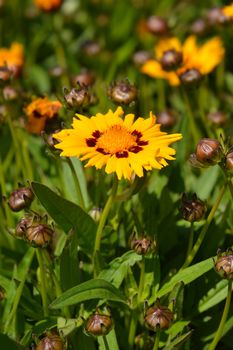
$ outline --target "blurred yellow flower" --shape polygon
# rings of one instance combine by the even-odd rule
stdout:
[[[59,110],[62,106],[62,104],[58,101],[50,101],[47,96],[43,98],[40,98],[36,99],[29,104],[25,109],[25,112],[28,119],[28,122],[26,126],[27,130],[32,133],[39,134],[44,130],[46,123],[47,120],[56,117]]]
[[[177,38],[173,38],[161,39],[155,47],[155,55],[156,59],[150,59],[142,66],[141,71],[146,74],[154,78],[160,78],[168,80],[171,86],[175,86],[180,84],[180,76],[187,71],[193,69],[197,70],[201,75],[205,75],[211,72],[223,59],[225,51],[220,38],[216,37],[212,38],[202,45],[197,45],[197,40],[195,36],[189,36],[183,44],[183,46]],[[172,51],[178,53],[182,57],[182,61],[179,67],[171,71],[166,70],[161,63],[161,61],[165,54]]]
[[[58,8],[62,5],[63,0],[34,0],[35,5],[40,9],[43,11],[52,11]]]
[[[222,8],[222,11],[225,16],[231,18],[229,19],[233,19],[233,3],[229,5]]]
[[[114,113],[111,109],[105,114],[98,113],[90,118],[78,114],[73,120],[73,129],[65,129],[52,136],[60,142],[55,147],[62,150],[61,156],[71,157],[75,156],[80,157],[81,161],[88,160],[86,167],[94,166],[99,169],[105,166],[105,172],[108,174],[116,172],[118,179],[124,178],[129,180],[134,172],[139,177],[143,177],[143,170],[160,169],[168,165],[167,160],[174,160],[175,150],[169,147],[170,144],[181,139],[182,134],[173,134],[169,135],[165,132],[160,132],[160,125],[156,123],[156,117],[151,113],[149,119],[139,118],[134,121],[134,114],[127,114],[123,120],[121,117],[124,113],[122,108],[118,107]]]
[[[5,48],[0,48],[0,67],[5,67],[10,70],[13,75],[17,76],[20,72],[24,62],[24,50],[23,46],[19,43],[15,42],[14,41],[9,49]]]

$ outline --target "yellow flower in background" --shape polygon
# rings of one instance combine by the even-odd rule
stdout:
[[[156,59],[149,60],[142,66],[141,71],[146,74],[154,78],[158,78],[167,79],[171,86],[176,86],[180,84],[180,76],[187,71],[193,69],[197,70],[201,75],[205,75],[209,73],[223,60],[225,52],[221,39],[219,37],[215,37],[209,40],[205,43],[201,45],[197,45],[197,40],[195,36],[191,36],[186,39],[183,46],[177,38],[169,38],[160,40],[155,48],[155,55]],[[181,60],[178,68],[171,71],[164,69],[162,58],[170,52],[175,52]]]
[[[222,8],[222,11],[225,16],[230,18],[232,21],[233,17],[233,3],[229,5]]]
[[[44,11],[52,11],[58,8],[62,5],[63,0],[34,0],[35,5],[41,10]]]
[[[29,104],[25,109],[25,112],[28,119],[28,122],[26,126],[27,130],[32,133],[39,134],[43,131],[46,125],[46,121],[53,118],[57,116],[58,112],[62,106],[62,104],[58,101],[50,101],[47,96],[43,98],[40,98],[36,99]]]
[[[18,75],[20,72],[24,62],[24,50],[23,46],[19,43],[15,42],[14,41],[9,49],[5,48],[0,48],[0,67],[7,67],[14,75]]]
[[[143,177],[143,170],[160,169],[168,165],[167,160],[174,160],[175,150],[169,147],[170,144],[181,139],[182,134],[173,134],[169,135],[165,132],[160,132],[160,125],[156,123],[156,117],[151,113],[149,119],[139,118],[134,121],[135,117],[134,114],[127,114],[123,120],[121,117],[124,113],[122,108],[118,107],[114,113],[111,109],[105,114],[98,113],[97,115],[90,118],[77,114],[78,119],[73,118],[73,129],[65,129],[52,136],[60,142],[55,147],[62,150],[61,156],[70,157],[79,157],[82,161],[88,160],[86,167],[94,166],[99,169],[105,166],[105,172],[108,174],[116,172],[118,179],[124,178],[129,180],[134,172],[139,177]]]

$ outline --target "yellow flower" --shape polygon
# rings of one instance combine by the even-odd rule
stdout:
[[[105,172],[108,174],[116,172],[118,179],[124,178],[129,179],[134,172],[138,177],[143,177],[143,170],[161,169],[168,164],[166,160],[174,160],[175,150],[169,147],[170,144],[181,139],[181,134],[168,134],[160,131],[160,125],[156,123],[156,117],[151,113],[149,119],[139,118],[134,121],[134,114],[127,114],[123,120],[121,117],[124,113],[122,108],[118,107],[114,113],[111,109],[105,114],[98,113],[97,115],[90,118],[77,114],[78,119],[74,118],[72,125],[74,129],[66,129],[52,136],[60,142],[55,147],[62,150],[61,156],[71,157],[76,156],[82,160],[88,160],[86,167],[94,166],[99,169],[105,166]]]
[[[5,48],[0,48],[0,67],[4,67],[6,66],[14,75],[18,75],[20,72],[24,62],[24,50],[22,45],[16,42],[14,42],[9,49]]]
[[[171,85],[175,86],[180,84],[180,75],[187,71],[191,69],[196,69],[203,75],[210,73],[222,60],[224,56],[225,52],[220,37],[215,37],[207,41],[205,44],[198,46],[196,40],[196,36],[191,36],[186,39],[183,46],[177,38],[162,39],[155,48],[155,52],[156,60],[148,60],[141,68],[142,72],[154,78],[160,78],[168,80]],[[175,50],[182,53],[183,61],[180,67],[175,71],[168,71],[164,70],[160,62],[160,61],[164,54],[171,50]]]
[[[222,11],[225,16],[231,18],[229,19],[233,19],[233,3],[229,5],[222,8]]]
[[[36,99],[32,102],[25,108],[25,112],[27,116],[28,120],[27,126],[26,127],[28,131],[32,133],[39,134],[43,131],[46,125],[46,121],[49,119],[56,117],[59,110],[62,106],[62,104],[58,101],[50,101],[47,96],[43,98],[40,98]]]
[[[58,8],[62,5],[62,1],[64,0],[34,0],[35,5],[41,10],[47,12],[52,11]]]

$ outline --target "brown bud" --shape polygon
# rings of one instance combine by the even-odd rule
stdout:
[[[191,27],[191,31],[193,34],[201,36],[201,35],[205,34],[208,28],[208,26],[205,20],[201,18],[198,19],[194,22],[192,23]]]
[[[168,24],[166,20],[161,17],[157,16],[151,16],[147,19],[146,26],[148,31],[153,34],[158,36],[167,34],[169,30]]]
[[[109,96],[112,100],[114,102],[117,104],[129,104],[137,99],[137,90],[135,86],[131,84],[127,81],[121,81],[121,82],[111,85],[108,90],[108,94]]]
[[[155,251],[156,247],[156,242],[149,237],[144,236],[139,238],[136,237],[134,233],[133,235],[130,239],[130,245],[131,249],[135,251],[137,254],[142,255],[146,255],[151,253]]]
[[[65,349],[63,340],[57,335],[48,335],[40,341],[36,347],[36,350],[63,350]]]
[[[88,56],[95,56],[99,54],[101,50],[100,44],[97,42],[93,40],[87,40],[81,44],[81,50]]]
[[[92,72],[85,69],[83,69],[79,74],[72,78],[72,84],[76,86],[78,83],[81,86],[89,86],[93,85],[95,81],[95,77],[93,73]]]
[[[11,78],[12,74],[11,70],[6,66],[1,66],[0,69],[0,81],[7,81]]]
[[[34,198],[34,195],[30,187],[21,187],[11,193],[8,200],[8,204],[12,211],[17,212],[23,209],[28,208],[31,204]]]
[[[89,215],[97,222],[99,221],[102,213],[102,209],[97,207],[92,208],[89,212]]]
[[[33,223],[32,225],[28,227],[25,233],[25,237],[26,239],[32,246],[37,247],[46,247],[51,241],[54,234],[54,230],[49,226],[47,224],[37,223]]]
[[[203,163],[198,160],[196,154],[194,153],[192,153],[189,158],[189,162],[193,167],[200,168],[204,168],[209,166],[209,164]]]
[[[31,216],[27,216],[22,218],[21,218],[16,227],[15,234],[16,237],[19,238],[24,238],[25,236],[25,234],[29,226],[30,227],[32,225],[33,221],[33,217]]]
[[[201,74],[197,69],[193,68],[186,71],[179,76],[181,83],[187,86],[191,86],[195,85],[200,82],[201,78],[202,80],[202,76]]]
[[[146,332],[141,334],[140,334],[136,336],[135,341],[135,345],[139,347],[141,349],[145,350],[149,350],[153,349],[154,342],[154,338],[151,336],[149,336]]]
[[[158,327],[161,329],[165,329],[169,328],[172,322],[174,317],[174,313],[169,309],[166,307],[161,306],[157,301],[154,306],[150,307],[146,312],[144,319],[147,327],[155,332]]]
[[[196,156],[197,160],[204,164],[210,165],[214,165],[221,161],[223,154],[221,145],[219,141],[215,139],[206,138],[202,138],[197,145],[196,150]]]
[[[216,111],[214,112],[210,112],[207,116],[207,117],[211,122],[217,126],[221,127],[225,125],[228,121],[228,117],[227,116],[224,112],[220,111]]]
[[[72,88],[70,91],[65,88],[64,91],[64,98],[68,106],[72,108],[78,108],[87,106],[90,102],[91,98],[90,92],[88,91],[87,87],[83,86],[78,87],[80,88]]]
[[[138,51],[134,53],[133,57],[133,61],[135,65],[139,65],[139,66],[144,64],[144,63],[150,59],[151,59],[151,55],[152,56],[150,52],[143,50],[139,51]]]
[[[3,90],[3,96],[5,100],[10,101],[14,100],[18,97],[18,93],[13,87],[9,86],[5,86]]]
[[[233,150],[231,149],[227,154],[225,160],[225,166],[226,170],[231,171],[232,173],[233,169]]]
[[[173,112],[168,110],[166,110],[159,113],[158,112],[157,119],[157,123],[163,125],[161,126],[167,129],[172,128],[176,123],[176,118]]]
[[[171,49],[169,50],[164,52],[164,53],[160,61],[160,63],[162,67],[165,71],[172,71],[178,69],[181,65],[183,60],[183,56],[182,52],[178,51],[175,50],[175,49]]]
[[[1,286],[0,287],[0,301],[4,300],[6,296],[6,292],[4,288]]]
[[[221,25],[226,23],[230,20],[229,19],[223,12],[221,8],[216,7],[211,9],[207,12],[207,20],[209,24],[209,25],[213,26],[217,25]]]
[[[111,330],[113,326],[113,321],[111,316],[106,314],[101,314],[97,311],[89,317],[86,322],[84,330],[86,333],[95,336],[102,336],[108,334]]]
[[[223,278],[228,279],[233,279],[233,255],[231,254],[225,253],[227,254],[219,257],[218,257],[216,262],[215,263],[215,269],[218,274]]]
[[[182,196],[182,201],[180,209],[180,211],[184,220],[186,220],[190,222],[193,222],[198,221],[202,219],[204,215],[206,210],[206,206],[205,203],[198,198],[197,197],[194,193],[191,199],[188,199],[186,194],[184,193]]]

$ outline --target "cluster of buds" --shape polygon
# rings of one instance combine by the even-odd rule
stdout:
[[[217,255],[217,259],[218,260],[214,261],[215,267],[216,272],[223,278],[231,280],[233,279],[233,251],[230,249],[224,253],[223,254],[219,251]]]
[[[134,232],[130,238],[130,245],[131,249],[135,251],[137,254],[142,255],[147,255],[151,253],[154,253],[156,249],[156,243],[154,239],[143,234],[142,236],[138,237],[136,237],[136,233]]]
[[[30,187],[19,187],[19,188],[13,191],[10,195],[8,199],[8,204],[11,210],[15,212],[17,212],[30,207],[31,204],[34,198],[34,195]]]
[[[197,145],[195,153],[191,154],[190,158],[190,162],[193,166],[200,167],[205,167],[212,166],[221,162],[223,158],[223,150],[221,145],[219,141],[215,139],[207,138],[202,138]]]
[[[110,313],[100,313],[98,309],[87,319],[87,320],[85,324],[84,331],[86,334],[94,336],[100,336],[107,335],[111,330],[113,326],[113,321]]]
[[[144,318],[146,326],[153,331],[155,331],[159,328],[163,330],[168,329],[171,325],[172,322],[174,318],[174,313],[168,308],[164,306],[161,306],[159,299],[157,299],[155,303],[152,307],[148,308],[145,314]]]
[[[45,247],[50,243],[52,239],[54,234],[54,230],[51,226],[47,224],[47,216],[43,217],[43,218],[39,216],[33,215],[35,216],[26,216],[22,218],[21,219],[16,226],[15,235],[18,238],[24,239],[30,244],[35,247],[40,247],[44,248]]]
[[[36,350],[63,350],[65,349],[65,345],[63,339],[59,336],[56,334],[50,334],[52,335],[48,335],[40,340],[36,347]]]
[[[204,215],[206,210],[206,206],[204,202],[198,198],[196,194],[194,193],[190,199],[189,199],[185,193],[183,193],[181,201],[182,202],[181,204],[180,211],[184,220],[186,220],[190,222],[193,222],[198,221],[202,219]]]
[[[128,105],[136,100],[137,96],[137,89],[134,84],[130,84],[128,80],[123,80],[125,81],[115,82],[109,86],[108,91],[108,95],[111,100],[115,103],[117,104]]]

